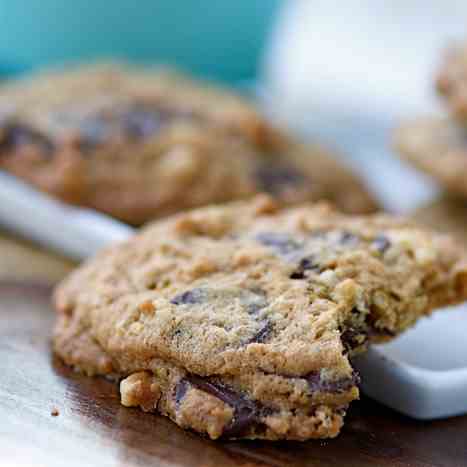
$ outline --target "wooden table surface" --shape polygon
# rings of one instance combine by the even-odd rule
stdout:
[[[71,263],[0,235],[0,261],[8,250],[9,267],[0,269],[0,465],[11,466],[194,466],[198,467],[239,466],[306,466],[327,467],[404,466],[459,467],[467,465],[467,416],[426,423],[418,422],[402,416],[366,398],[351,405],[343,432],[334,440],[301,443],[235,442],[213,442],[181,429],[163,417],[120,406],[116,385],[101,378],[86,378],[71,371],[52,356],[50,350],[50,332],[53,322],[53,311],[49,305],[50,285],[72,267]]]

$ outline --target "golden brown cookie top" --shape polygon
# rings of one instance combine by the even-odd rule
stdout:
[[[305,206],[279,211],[268,198],[259,197],[252,202],[210,207],[178,215],[150,226],[129,241],[105,251],[79,269],[57,289],[56,304],[61,312],[89,323],[95,339],[118,362],[129,357],[144,361],[159,357],[200,375],[219,374],[236,374],[259,371],[291,376],[304,375],[319,370],[347,374],[351,371],[344,350],[362,350],[368,340],[377,341],[395,336],[434,308],[463,300],[466,293],[464,256],[444,237],[415,227],[407,222],[384,216],[348,217],[325,205]]]

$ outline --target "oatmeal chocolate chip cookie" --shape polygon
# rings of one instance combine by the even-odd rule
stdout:
[[[368,212],[375,209],[375,204],[359,180],[319,147],[301,145],[271,127],[252,106],[238,96],[188,79],[172,72],[135,69],[115,65],[83,68],[72,71],[46,74],[0,88],[0,168],[7,170],[67,202],[95,208],[132,224],[140,224],[148,220],[193,207],[249,197],[260,192],[269,192],[285,203],[294,203],[306,200],[330,199],[348,212]]]
[[[465,197],[467,196],[467,132],[465,128],[450,119],[435,118],[422,118],[406,124],[397,130],[395,137],[395,144],[396,148],[403,158],[411,163],[416,167],[429,175],[444,187],[447,191]]]
[[[121,402],[126,406],[139,406],[146,411],[159,411],[181,426],[217,438],[309,439],[337,436],[348,404],[358,397],[358,379],[348,357],[365,349],[368,343],[390,339],[439,306],[456,303],[467,297],[467,272],[462,256],[448,238],[419,229],[405,221],[381,215],[350,217],[322,204],[279,209],[269,197],[259,196],[251,201],[208,207],[180,214],[150,225],[132,239],[104,251],[75,271],[57,289],[53,298],[58,312],[53,342],[55,352],[68,364],[90,375],[103,375],[120,380]]]
[[[439,70],[436,81],[436,88],[439,94],[444,97],[451,111],[455,117],[464,122],[467,121],[467,43],[448,48]]]

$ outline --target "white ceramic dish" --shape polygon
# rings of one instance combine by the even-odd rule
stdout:
[[[389,344],[374,346],[365,354],[355,359],[353,363],[362,376],[361,388],[366,394],[396,410],[418,419],[435,419],[467,413],[467,340],[464,333],[467,328],[467,306],[463,305],[447,310],[439,310],[430,317],[422,320],[414,327]]]
[[[93,210],[73,207],[55,200],[37,191],[14,177],[0,171],[0,224],[5,227],[26,237],[40,244],[78,260],[82,260],[93,255],[100,249],[110,243],[125,239],[133,232],[132,228],[107,216],[100,214]]]

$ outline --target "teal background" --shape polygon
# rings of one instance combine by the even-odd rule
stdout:
[[[62,0],[0,0],[0,73],[12,74],[48,64],[54,64],[72,60],[87,60],[106,57],[123,58],[138,62],[151,63],[167,63],[181,67],[198,75],[232,82],[251,79],[256,75],[258,59],[262,51],[270,27],[281,0]]]

